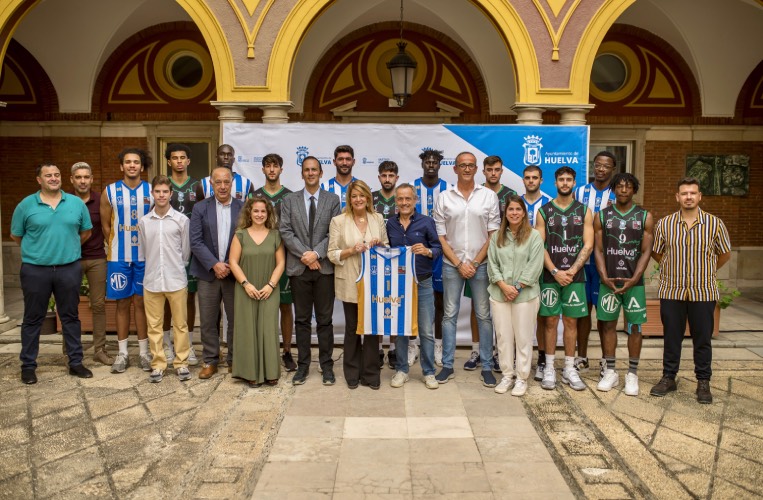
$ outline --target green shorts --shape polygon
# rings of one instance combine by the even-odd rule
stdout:
[[[468,298],[472,298],[472,293],[469,281],[465,281],[464,284],[464,290],[463,295]]]
[[[617,321],[621,308],[625,310],[625,320],[627,324],[626,330],[630,335],[631,329],[631,325],[640,325],[646,323],[646,309],[645,286],[634,286],[622,294],[616,294],[610,289],[603,284],[600,284],[599,291],[599,301],[597,305],[597,319],[603,321]]]
[[[189,269],[190,271],[190,263],[186,268],[187,277],[188,285],[188,293],[196,293],[198,290],[198,278],[190,274]]]
[[[280,292],[280,304],[293,304],[293,298],[291,290],[290,285],[289,277],[284,272],[279,280]]]
[[[547,317],[562,315],[571,318],[580,318],[588,315],[588,311],[586,295],[585,283],[572,283],[562,288],[557,282],[552,283],[540,283],[540,304],[539,315]]]

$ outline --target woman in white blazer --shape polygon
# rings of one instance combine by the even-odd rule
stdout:
[[[360,384],[376,389],[380,388],[380,370],[378,360],[379,336],[358,336],[356,332],[358,317],[358,299],[356,281],[360,273],[361,261],[360,254],[377,245],[388,245],[385,222],[382,216],[376,213],[373,206],[371,192],[367,184],[360,180],[355,180],[348,185],[347,194],[348,202],[343,213],[333,218],[330,224],[328,254],[330,261],[335,264],[335,296],[344,304],[345,324],[343,366],[345,379],[349,388],[354,389]]]

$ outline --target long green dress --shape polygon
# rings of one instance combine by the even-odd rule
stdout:
[[[233,360],[233,376],[247,380],[261,383],[267,380],[277,380],[280,375],[279,340],[279,315],[280,291],[278,285],[267,300],[255,300],[249,297],[241,286],[236,286],[235,291],[234,351]],[[241,244],[242,250],[239,264],[249,282],[259,290],[269,281],[276,264],[275,254],[281,243],[280,233],[276,230],[270,230],[267,236],[259,245],[254,242],[247,230],[237,230],[235,234]]]

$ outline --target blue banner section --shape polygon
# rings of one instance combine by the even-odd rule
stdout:
[[[554,173],[559,167],[568,166],[576,171],[577,186],[587,184],[587,175],[589,135],[589,128],[585,126],[565,126],[543,125],[534,126],[514,125],[445,125],[444,127],[485,154],[501,156],[506,168],[520,176],[525,167],[531,165],[538,165],[543,170],[543,182],[540,190],[553,198],[557,195],[554,183]]]

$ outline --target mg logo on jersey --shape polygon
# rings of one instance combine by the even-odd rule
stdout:
[[[127,277],[122,273],[114,273],[110,279],[110,284],[112,288],[116,291],[121,291],[125,289],[127,285]]]
[[[549,288],[544,290],[541,294],[541,301],[543,305],[547,307],[551,307],[555,306],[559,298],[558,293],[555,289]]]
[[[608,293],[605,295],[600,297],[600,301],[599,305],[605,312],[612,313],[617,310],[618,302],[614,293]]]
[[[541,143],[542,137],[532,135],[524,137],[525,141],[523,147],[525,151],[524,158],[524,162],[525,166],[534,165],[540,166],[542,164],[541,151],[543,146]]]

